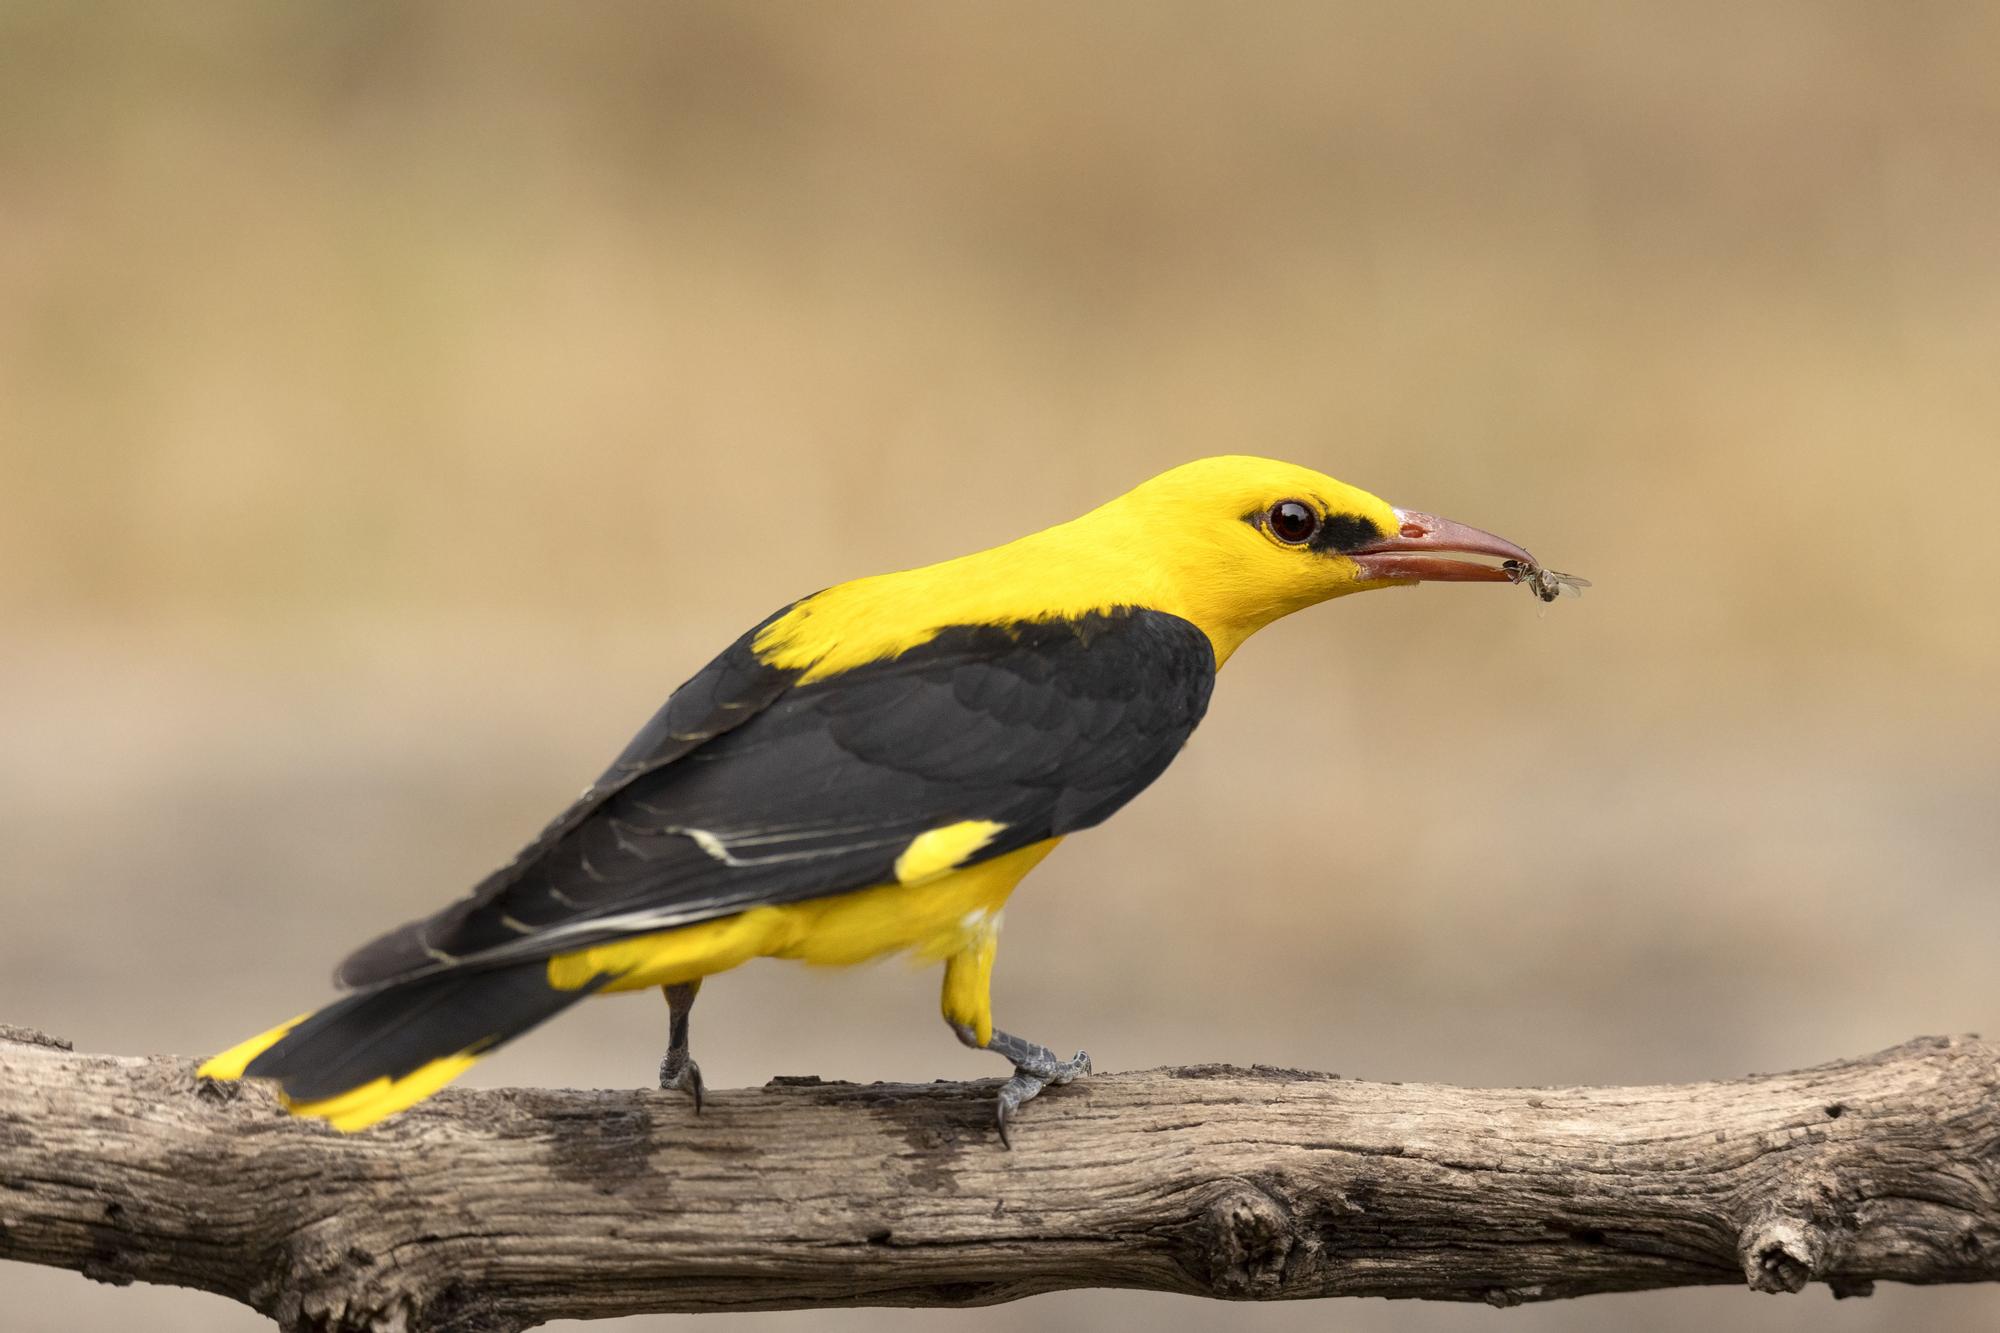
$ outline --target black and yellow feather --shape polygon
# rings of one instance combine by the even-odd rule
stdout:
[[[946,1016],[985,1038],[992,1028],[986,995],[999,909],[1018,880],[1065,835],[1101,823],[1161,775],[1203,716],[1218,666],[1253,629],[1352,580],[1336,552],[1282,552],[1244,516],[1275,495],[1304,494],[1350,522],[1381,528],[1387,505],[1315,473],[1261,460],[1223,459],[1179,469],[1076,521],[962,560],[842,585],[789,606],[736,641],[677,691],[597,781],[513,861],[459,901],[356,950],[336,975],[356,993],[214,1057],[204,1074],[275,1079],[292,1109],[358,1129],[431,1093],[477,1058],[589,994],[692,981],[762,955],[844,964],[902,949],[947,960]]]

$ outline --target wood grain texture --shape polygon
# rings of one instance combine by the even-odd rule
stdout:
[[[1972,1038],[1919,1040],[1876,1055],[1793,1073],[1672,1087],[1483,1090],[1358,1082],[1289,1070],[1211,1066],[1099,1075],[1041,1097],[1020,1118],[1014,1153],[1001,1152],[989,1126],[992,1085],[861,1086],[785,1078],[759,1089],[714,1092],[699,1119],[679,1096],[651,1091],[449,1091],[371,1132],[350,1137],[285,1115],[261,1088],[198,1081],[192,1060],[81,1055],[37,1033],[0,1027],[0,1258],[68,1267],[100,1281],[174,1283],[232,1296],[296,1331],[515,1330],[554,1318],[821,1305],[973,1305],[1074,1287],[1134,1287],[1237,1299],[1370,1295],[1514,1303],[1688,1284],[1745,1283],[1761,1291],[1794,1291],[1815,1280],[1861,1295],[1877,1280],[1931,1283],[2000,1279],[2000,1047]]]

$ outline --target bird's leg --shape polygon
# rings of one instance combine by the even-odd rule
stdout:
[[[670,1012],[670,1044],[660,1066],[658,1082],[661,1089],[677,1089],[691,1096],[697,1115],[702,1107],[704,1086],[698,1064],[691,1057],[689,1046],[689,1015],[701,983],[699,979],[686,983],[662,986]]]
[[[993,1028],[990,1009],[990,978],[997,941],[997,917],[971,946],[947,959],[941,1004],[946,1021],[966,1046],[1000,1053],[1014,1065],[1014,1071],[996,1097],[995,1126],[1004,1147],[1011,1148],[1008,1124],[1020,1105],[1038,1095],[1046,1086],[1063,1086],[1092,1071],[1089,1053],[1080,1049],[1070,1060],[1059,1059],[1050,1048]]]

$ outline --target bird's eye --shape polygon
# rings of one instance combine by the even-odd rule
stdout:
[[[1313,508],[1298,500],[1285,500],[1274,505],[1267,511],[1267,520],[1271,532],[1282,541],[1291,544],[1300,544],[1309,540],[1319,528],[1319,517]]]

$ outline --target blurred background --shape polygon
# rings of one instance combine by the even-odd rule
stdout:
[[[1346,600],[1275,627],[1234,660],[1184,760],[1110,827],[1075,839],[1015,896],[995,992],[1006,1025],[1120,1068],[1223,1059],[1482,1085],[1677,1081],[1801,1066],[1929,1034],[1998,1029],[2000,613],[1987,551],[2000,480],[2000,9],[1980,3],[1094,3],[0,5],[0,1015],[100,1051],[207,1053],[322,999],[347,947],[464,891],[591,778],[674,685],[766,611],[835,580],[962,553],[1071,516],[1167,466],[1216,451],[1274,454],[1513,538],[1597,586],[1545,611],[1518,589],[1433,587]],[[1991,1329],[2000,1291],[1891,1289],[1837,1306],[1820,1286],[1776,1302],[1726,1287],[1497,1312],[1369,1301],[1248,1307],[1103,1291],[954,1315],[872,1311],[737,1316],[741,1333],[877,1329],[1591,1330]],[[712,1087],[808,1072],[856,1080],[995,1075],[935,1018],[936,974],[896,963],[835,975],[767,962],[710,983],[695,1047]],[[474,1083],[648,1084],[666,1029],[655,997],[592,1004],[479,1068]],[[221,1299],[8,1265],[0,1285],[10,1330],[262,1328]]]

